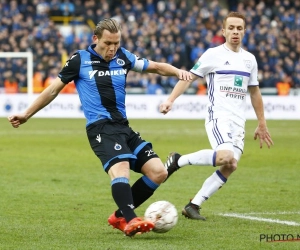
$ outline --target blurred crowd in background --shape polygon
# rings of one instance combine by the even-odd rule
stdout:
[[[0,52],[33,52],[34,74],[33,78],[34,92],[40,92],[55,78],[69,56],[79,49],[85,49],[90,45],[94,27],[101,19],[112,17],[118,19],[122,25],[122,46],[141,57],[160,62],[166,62],[183,69],[190,70],[203,52],[209,48],[217,46],[225,42],[222,33],[222,19],[231,11],[237,11],[242,13],[247,17],[246,32],[243,42],[243,47],[255,55],[258,63],[260,88],[276,88],[276,94],[289,94],[290,88],[300,88],[300,0],[233,0],[229,1],[213,0],[119,0],[72,0],[0,0]],[[5,92],[26,92],[27,84],[27,76],[26,59],[20,58],[0,58],[0,88],[5,90],[5,86],[12,87]],[[127,93],[168,94],[177,81],[175,77],[159,77],[154,74],[142,74],[130,72],[128,78]],[[199,80],[189,90],[189,94],[206,94],[205,80]],[[65,93],[75,93],[75,88],[64,89]]]

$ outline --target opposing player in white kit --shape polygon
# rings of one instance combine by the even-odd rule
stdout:
[[[206,130],[212,149],[206,149],[184,155],[174,152],[170,154],[165,165],[168,169],[168,177],[183,166],[190,165],[204,165],[219,166],[219,169],[206,179],[200,190],[195,196],[182,210],[182,214],[189,218],[199,220],[205,220],[205,217],[201,216],[199,210],[202,204],[206,200],[226,183],[229,176],[236,170],[238,162],[243,152],[245,132],[245,123],[246,93],[249,90],[252,105],[255,111],[258,121],[258,125],[254,133],[254,139],[260,138],[260,149],[265,141],[269,149],[273,143],[265,121],[262,97],[259,88],[259,84],[257,78],[257,64],[255,56],[241,48],[241,44],[245,33],[245,18],[242,14],[235,12],[230,12],[224,20],[222,31],[227,42],[217,47],[208,49],[199,59],[198,61],[190,71],[193,75],[193,80],[185,81],[180,80],[176,85],[167,100],[160,105],[160,112],[164,114],[168,113],[171,109],[173,103],[177,97],[184,93],[191,83],[200,77],[206,77],[209,101],[205,123]]]

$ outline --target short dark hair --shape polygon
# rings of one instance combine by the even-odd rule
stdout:
[[[117,32],[121,31],[121,26],[115,19],[109,18],[105,18],[107,19],[104,19],[99,22],[94,30],[94,35],[95,35],[100,39],[102,37],[103,33],[104,30],[108,30],[111,33],[119,33]]]
[[[244,22],[244,29],[246,25],[246,17],[242,14],[238,12],[231,12],[224,18],[223,23],[223,28],[225,28],[227,19],[230,17],[232,17],[241,18]]]

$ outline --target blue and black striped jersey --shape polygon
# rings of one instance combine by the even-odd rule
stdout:
[[[87,120],[87,126],[92,123],[101,119],[109,119],[115,121],[123,121],[127,119],[125,105],[126,90],[125,92],[127,74],[131,70],[141,72],[148,68],[149,62],[147,59],[141,58],[121,47],[117,51],[115,56],[111,61],[107,62],[93,50],[95,45],[90,45],[87,50],[79,50],[71,56],[59,74],[60,80],[66,84],[74,80],[76,87],[82,106],[84,114]]]

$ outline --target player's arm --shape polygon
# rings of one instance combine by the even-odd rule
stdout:
[[[63,89],[65,85],[75,79],[78,75],[80,68],[81,61],[79,53],[75,52],[71,57],[66,63],[56,79],[47,87],[27,109],[23,114],[13,115],[8,118],[13,127],[17,128],[24,123],[31,117],[40,110],[46,106],[55,99],[59,92]]]
[[[190,72],[183,70],[177,68],[171,65],[166,63],[162,63],[149,60],[149,64],[147,68],[144,71],[148,73],[154,73],[165,76],[176,76],[178,79],[183,80],[191,80],[192,78],[192,76]]]
[[[9,116],[8,119],[12,125],[12,126],[16,128],[20,125],[24,123],[31,117],[40,110],[46,106],[52,101],[54,100],[59,93],[64,87],[65,85],[58,76],[37,98],[27,109],[23,114]]]
[[[174,102],[180,95],[184,93],[191,84],[194,81],[199,77],[191,73],[192,79],[188,80],[179,80],[172,91],[167,100],[160,104],[160,112],[164,114],[168,113],[171,109]]]
[[[254,135],[254,137],[255,141],[258,137],[260,140],[260,147],[261,149],[264,141],[267,145],[269,149],[273,142],[270,135],[270,134],[268,130],[267,125],[264,114],[264,109],[263,102],[260,90],[258,86],[251,86],[250,88],[249,86],[249,91],[252,105],[256,114],[256,116],[258,120],[258,125],[256,129]]]

